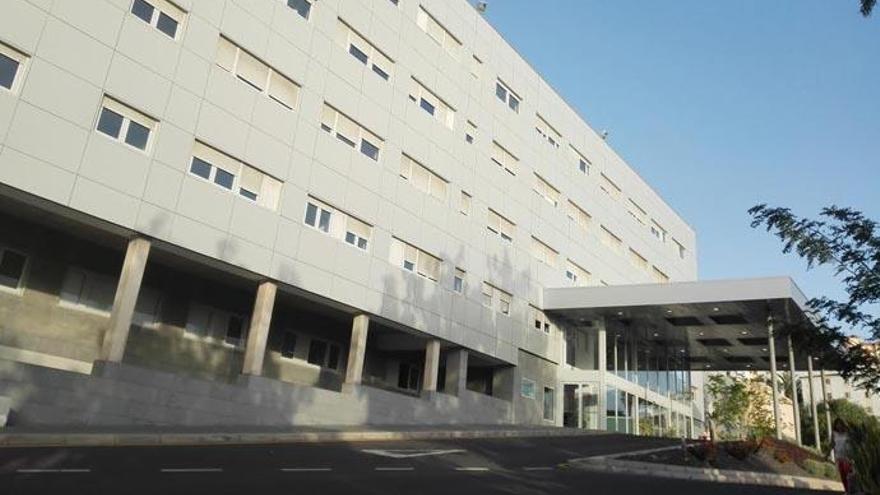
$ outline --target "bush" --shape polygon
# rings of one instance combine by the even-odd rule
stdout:
[[[803,467],[807,472],[816,477],[831,479],[838,479],[838,474],[837,469],[833,464],[812,459],[806,459],[804,462]]]
[[[700,462],[707,462],[713,465],[717,462],[717,454],[716,445],[712,442],[704,441],[688,447],[688,452]]]
[[[851,456],[859,485],[864,492],[873,494],[880,493],[880,427],[874,422],[851,428]]]
[[[746,459],[756,451],[758,447],[758,443],[753,440],[746,440],[744,441],[729,442],[724,444],[725,451],[731,456],[741,461]]]

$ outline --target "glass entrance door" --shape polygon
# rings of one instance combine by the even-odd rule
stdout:
[[[568,383],[564,385],[564,402],[563,425],[567,427],[590,429],[599,429],[598,390],[597,384],[591,383]]]

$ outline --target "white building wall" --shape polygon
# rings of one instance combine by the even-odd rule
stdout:
[[[519,348],[557,362],[560,336],[533,330],[527,305],[541,305],[541,288],[565,285],[565,261],[568,257],[592,273],[591,284],[652,282],[652,274],[631,265],[626,252],[631,246],[675,281],[696,279],[695,233],[563,100],[465,0],[359,0],[320,0],[306,21],[280,0],[177,0],[186,15],[174,40],[130,13],[131,0],[4,0],[0,6],[0,41],[29,56],[13,92],[0,88],[0,182],[144,234],[384,317],[514,364]],[[264,209],[188,173],[194,140],[200,140],[283,181],[278,210]],[[215,55],[221,33],[301,86],[297,107],[290,111],[216,66]],[[159,121],[147,154],[94,131],[105,93]],[[373,225],[371,245],[367,254],[303,224],[305,205],[310,194]],[[385,140],[378,164],[319,129],[325,100]],[[395,61],[391,79],[387,82],[366,68],[334,41],[339,17]],[[392,235],[443,259],[441,278],[436,284],[402,270],[388,261]],[[400,153],[406,153],[450,182],[445,202],[421,193],[399,176]],[[408,99],[409,81],[412,75],[456,110],[454,129],[448,129]],[[463,43],[457,61],[416,25],[420,4]],[[514,295],[510,317],[481,305],[480,287],[484,279]],[[663,244],[626,212],[627,198],[632,198],[667,230],[669,239]],[[486,229],[488,207],[517,224],[512,245]],[[493,139],[520,158],[515,178],[489,160]],[[529,249],[534,235],[560,253],[555,268],[536,262]],[[562,192],[556,209],[532,191],[536,172]],[[495,97],[495,82],[499,77],[523,98],[517,114]],[[593,216],[587,236],[564,213],[570,198]],[[537,112],[563,136],[558,150],[535,133]],[[598,240],[599,225],[606,225],[624,241],[622,252],[612,252]],[[599,189],[600,172],[615,180],[624,193],[616,201]],[[590,175],[582,175],[567,150],[571,144],[593,162]],[[455,266],[468,270],[464,297],[451,291]],[[470,215],[458,213],[461,189],[474,196]],[[474,144],[464,141],[467,120],[478,126]],[[477,79],[468,68],[474,54],[484,62]],[[681,260],[673,238],[687,249]]]

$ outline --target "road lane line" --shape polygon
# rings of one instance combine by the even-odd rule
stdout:
[[[285,472],[328,472],[333,470],[330,468],[320,467],[322,468],[281,468],[280,471]]]
[[[35,474],[58,473],[88,473],[92,471],[90,469],[80,468],[72,468],[68,469],[17,469],[15,472],[25,474]]]
[[[168,473],[206,473],[221,472],[224,470],[221,468],[162,468],[159,472]]]
[[[544,466],[537,466],[535,467],[524,467],[522,468],[526,471],[551,471],[555,469],[554,467]]]
[[[455,469],[456,471],[475,472],[485,472],[489,471],[489,467],[456,467]]]
[[[387,471],[391,472],[398,471],[413,471],[415,467],[375,467],[374,470],[377,471]]]

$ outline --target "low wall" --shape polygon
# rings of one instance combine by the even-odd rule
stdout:
[[[364,386],[355,388],[348,393],[292,384],[261,377],[244,377],[237,383],[224,383],[142,368],[124,364],[96,363],[91,375],[48,368],[0,359],[0,396],[11,398],[10,426],[64,425],[115,426],[157,425],[168,426],[242,426],[430,424],[508,424],[512,417],[510,403],[467,390],[459,397],[438,393],[419,398]]]

